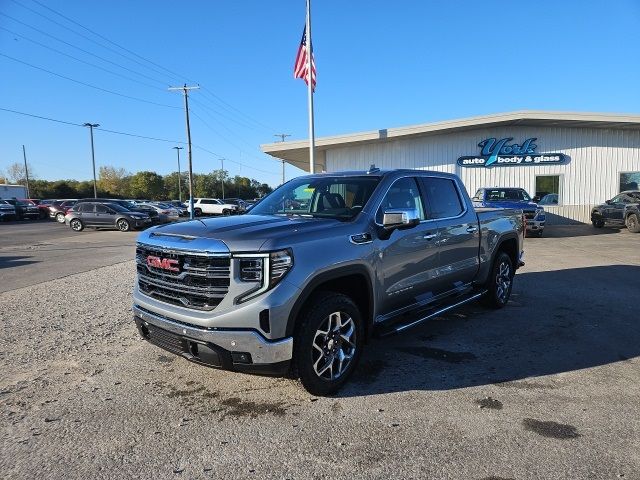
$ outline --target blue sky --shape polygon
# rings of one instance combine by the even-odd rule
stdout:
[[[293,79],[292,68],[304,22],[305,0],[259,1],[255,0],[171,2],[164,0],[90,2],[73,0],[38,0],[47,6],[163,68],[147,63],[31,0],[0,0],[0,53],[103,89],[166,105],[159,106],[113,95],[48,74],[0,55],[0,107],[77,123],[94,122],[107,129],[184,142],[185,134],[181,95],[166,91],[166,86],[197,82],[205,88],[192,94],[192,142],[214,153],[194,148],[194,171],[205,172],[219,168],[219,157],[226,157],[225,167],[231,175],[242,174],[276,186],[280,177],[279,164],[259,151],[259,144],[274,141],[273,134],[283,132],[295,139],[307,138],[306,88],[303,81]],[[316,134],[320,136],[384,128],[521,109],[640,113],[640,0],[590,1],[441,1],[315,0],[313,4],[313,38],[318,76],[316,95]],[[91,175],[89,136],[87,129],[23,117],[0,111],[0,170],[22,158],[23,143],[37,177],[90,179]],[[96,164],[168,173],[176,169],[174,144],[98,132],[96,136]],[[125,79],[51,51],[32,40],[130,78]],[[302,171],[287,166],[288,178]]]

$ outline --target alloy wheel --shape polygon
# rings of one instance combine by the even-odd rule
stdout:
[[[130,227],[128,222],[126,220],[122,219],[120,219],[119,221],[118,219],[117,226],[118,230],[125,232],[129,230]]]
[[[82,230],[82,224],[79,220],[75,219],[70,222],[71,229],[75,231],[79,231]]]
[[[505,261],[500,263],[496,277],[496,296],[502,303],[506,303],[508,299],[509,292],[511,284],[511,269],[509,264]]]
[[[313,368],[318,377],[333,381],[342,376],[350,364],[356,352],[356,328],[353,319],[344,312],[334,312],[323,321],[315,334],[313,341]]]

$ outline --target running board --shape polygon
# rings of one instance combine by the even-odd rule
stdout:
[[[488,292],[484,290],[447,306],[442,307],[432,311],[428,314],[417,319],[411,319],[406,323],[402,323],[398,321],[394,322],[396,325],[390,325],[386,328],[382,325],[378,326],[379,330],[377,334],[379,337],[383,337],[395,334],[403,331],[451,310],[455,309],[463,305],[477,300]]]

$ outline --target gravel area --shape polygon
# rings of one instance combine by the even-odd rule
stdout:
[[[293,381],[228,373],[191,364],[139,339],[131,318],[131,292],[134,280],[134,262],[121,263],[0,294],[0,471],[6,479],[223,478],[302,478],[601,479],[640,479],[640,332],[636,307],[625,300],[638,293],[639,262],[615,261],[596,256],[596,245],[584,241],[578,249],[567,250],[571,239],[537,239],[528,243],[528,267],[517,276],[512,303],[499,314],[474,305],[401,335],[370,344],[354,380],[334,398],[312,398]],[[630,251],[634,238],[624,237],[619,247]],[[560,264],[549,249],[564,253]]]

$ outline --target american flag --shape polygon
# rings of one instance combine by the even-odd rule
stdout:
[[[294,69],[294,78],[302,78],[308,86],[309,82],[307,49],[307,41],[306,26],[305,26],[295,62]],[[316,69],[312,45],[311,50],[312,87],[315,92],[316,85]]]

